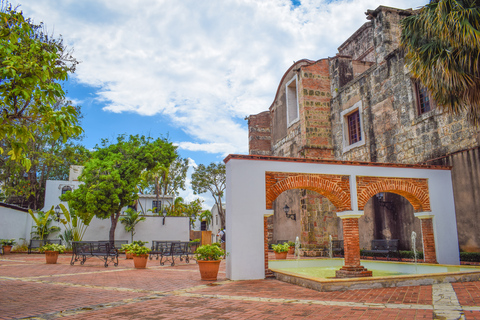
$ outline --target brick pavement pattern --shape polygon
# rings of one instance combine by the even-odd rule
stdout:
[[[43,255],[10,254],[0,257],[0,319],[54,319],[58,318],[75,319],[383,319],[480,319],[480,282],[456,283],[446,286],[441,285],[355,290],[340,292],[319,292],[272,279],[249,281],[230,281],[225,278],[225,263],[222,262],[218,281],[201,281],[197,266],[193,261],[189,264],[180,263],[175,266],[160,266],[156,260],[149,261],[145,270],[134,269],[132,261],[121,258],[119,266],[105,268],[100,260],[90,259],[83,265],[69,266],[70,256],[61,254],[57,265],[46,265]],[[442,296],[443,287],[448,289],[448,295]],[[441,299],[433,300],[432,292]]]

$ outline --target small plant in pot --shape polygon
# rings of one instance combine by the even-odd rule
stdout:
[[[65,245],[47,243],[43,246],[39,248],[40,252],[45,252],[46,263],[49,264],[56,264],[57,262],[58,257],[59,253],[63,253],[66,249]]]
[[[283,243],[285,244],[274,244],[273,243],[272,248],[275,253],[275,258],[278,259],[286,259],[288,251],[289,251],[290,247],[288,243]]]
[[[292,241],[288,241],[289,249],[288,254],[294,254],[295,250],[295,242]]]
[[[3,247],[3,253],[6,254],[10,254],[12,246],[16,244],[15,239],[1,239],[0,241]]]
[[[197,248],[195,252],[196,259],[199,266],[201,276],[201,280],[217,280],[218,272],[220,263],[223,256],[225,256],[225,251],[221,249],[218,245],[214,244],[208,244],[206,245],[202,245]]]
[[[133,259],[133,255],[130,251],[129,249],[132,245],[137,244],[143,247],[147,242],[145,241],[135,240],[137,241],[134,241],[130,244],[122,244],[121,249],[125,251],[126,257],[126,259]]]
[[[135,268],[142,269],[146,268],[146,265],[148,260],[149,252],[152,250],[149,248],[144,246],[140,246],[140,245],[136,243],[132,243],[128,248],[129,254],[130,252],[133,256],[134,264]]]

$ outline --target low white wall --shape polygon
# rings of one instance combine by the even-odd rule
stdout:
[[[189,241],[189,217],[166,217],[164,226],[163,224],[163,217],[157,216],[145,216],[147,220],[139,222],[135,228],[134,240],[139,240],[151,242],[153,240],[170,240]],[[110,218],[102,220],[94,217],[89,225],[83,238],[84,241],[108,240],[111,224]],[[131,243],[131,233],[125,231],[125,226],[119,221],[116,227],[115,238],[117,240],[127,240]],[[64,226],[60,224],[61,229],[63,233]],[[54,237],[57,238],[59,234],[55,234]]]
[[[33,220],[30,216],[28,212],[17,210],[0,206],[0,239],[16,239],[17,244],[21,244],[22,242],[21,238],[25,239],[28,243],[30,239],[30,233]]]

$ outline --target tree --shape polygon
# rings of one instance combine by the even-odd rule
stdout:
[[[223,229],[225,226],[225,213],[223,208],[222,199],[226,185],[226,172],[225,165],[220,163],[218,164],[212,163],[207,167],[201,163],[195,170],[195,171],[192,175],[192,188],[195,194],[201,194],[209,191],[213,197],[217,206],[219,214],[221,221],[221,225]]]
[[[135,228],[138,223],[147,219],[145,217],[140,215],[139,212],[136,211],[130,208],[128,208],[125,212],[125,216],[120,217],[121,224],[122,223],[125,227],[126,232],[131,232],[131,241],[133,244],[133,237],[135,233]]]
[[[212,213],[208,210],[206,210],[202,212],[199,217],[200,219],[200,221],[205,221],[207,229],[211,225],[212,221]]]
[[[63,99],[65,94],[59,82],[68,80],[68,72],[74,72],[75,68],[78,63],[66,49],[61,38],[57,40],[50,37],[43,31],[43,25],[35,25],[9,4],[2,1],[0,13],[0,98],[0,137],[4,137],[11,142],[7,153],[11,159],[20,162],[28,172],[32,162],[23,154],[28,148],[28,142],[34,139],[34,131],[40,128],[49,133],[56,140],[61,138],[65,142],[68,137],[80,135],[82,131],[77,120],[78,112],[72,105],[62,106],[59,110],[55,110],[51,107],[58,101]],[[0,154],[5,153],[4,149],[0,146]]]
[[[3,169],[0,172],[0,179],[5,197],[5,202],[15,204],[35,210],[43,208],[44,203],[46,180],[68,180],[70,165],[75,165],[84,164],[89,158],[90,151],[81,145],[77,144],[75,140],[80,138],[69,137],[66,144],[51,136],[50,132],[42,127],[38,127],[32,131],[34,139],[28,141],[24,154],[31,162],[30,170],[27,172],[23,165],[15,161],[12,161],[7,154],[0,155],[0,167]],[[11,149],[11,141],[5,138],[0,140],[0,147],[7,149]],[[69,102],[61,101],[54,105],[54,110],[58,110]]]
[[[177,196],[180,189],[185,190],[185,183],[188,166],[188,159],[185,159],[178,157],[172,162],[168,168],[164,167],[159,164],[151,170],[142,172],[142,174],[139,186],[139,192],[142,194],[156,194],[156,202],[158,203],[161,192],[163,198],[166,195],[172,195]],[[162,208],[158,208],[159,211],[162,211]],[[164,198],[161,202],[164,203]]]
[[[421,81],[431,94],[433,99],[446,111],[452,114],[458,114],[465,113],[474,124],[478,125],[480,118],[480,3],[476,0],[432,0],[415,14],[402,20],[402,26],[401,45],[405,48],[407,65],[415,77]]]
[[[130,136],[127,141],[126,136],[122,135],[117,138],[116,143],[111,143],[106,139],[102,141],[101,147],[96,146],[91,158],[86,164],[82,174],[79,179],[84,182],[79,188],[62,196],[62,200],[69,201],[71,207],[80,213],[88,212],[94,214],[97,218],[104,219],[110,218],[111,224],[109,235],[109,240],[114,241],[116,227],[122,208],[133,203],[138,197],[138,188],[141,172],[145,170],[150,170],[158,164],[168,167],[176,156],[176,147],[166,140],[159,138],[155,140],[138,135]]]
[[[49,214],[54,214],[53,205],[52,208],[46,212],[40,212],[42,211],[37,212],[37,217],[32,210],[28,210],[28,211],[36,225],[32,227],[33,231],[31,232],[34,236],[31,238],[36,239],[43,240],[47,239],[49,234],[54,233],[60,231],[60,228],[57,226],[49,226],[53,221]]]

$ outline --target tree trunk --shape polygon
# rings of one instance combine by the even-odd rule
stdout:
[[[111,226],[109,234],[109,239],[110,243],[114,243],[115,237],[115,232],[117,224],[120,214],[120,212],[116,213],[112,213],[111,216]]]

